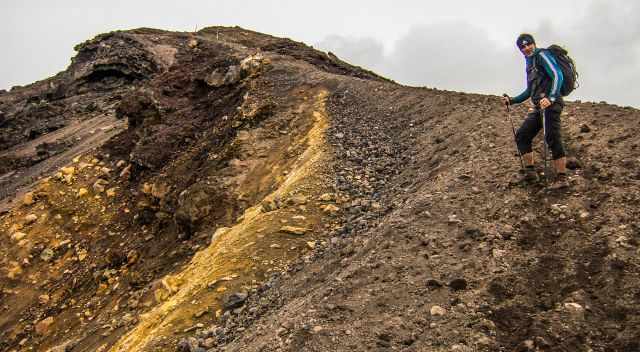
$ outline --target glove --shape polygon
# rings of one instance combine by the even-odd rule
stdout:
[[[510,105],[511,101],[510,97],[506,94],[506,93],[502,95],[502,100],[505,105],[508,106]]]

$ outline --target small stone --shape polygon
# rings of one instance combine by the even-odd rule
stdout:
[[[534,340],[526,340],[522,342],[522,346],[524,349],[524,351],[530,350],[531,351],[535,350]],[[522,350],[521,348],[520,350]]]
[[[215,242],[218,237],[223,235],[232,229],[228,227],[219,227],[221,228],[217,228],[211,238],[211,243]]]
[[[456,214],[452,214],[448,216],[448,223],[451,224],[457,224],[462,223],[462,220],[458,219]]]
[[[132,165],[130,164],[123,169],[119,176],[120,178],[125,179],[129,178],[131,171]]]
[[[134,264],[138,261],[139,257],[139,255],[137,251],[135,250],[130,250],[127,254],[127,261],[128,265],[132,265]]]
[[[40,335],[46,335],[48,332],[50,327],[54,322],[54,318],[52,317],[48,317],[36,323],[35,329],[36,333]]]
[[[320,201],[331,201],[335,200],[335,196],[333,194],[329,193],[323,193],[319,198]]]
[[[266,199],[261,203],[262,211],[263,212],[269,212],[278,209],[278,207],[275,201],[270,199]]]
[[[495,258],[499,258],[503,257],[506,253],[506,250],[502,250],[497,248],[494,248],[492,251],[492,256]]]
[[[10,261],[8,270],[7,274],[7,278],[12,279],[14,279],[21,275],[23,271],[22,268],[19,263],[14,261]]]
[[[452,280],[449,284],[449,286],[452,290],[457,291],[464,290],[466,289],[468,284],[466,280],[463,278],[459,278]]]
[[[38,301],[39,299],[40,304],[44,305],[48,304],[50,300],[50,296],[46,294],[42,294],[44,295],[40,295]]]
[[[78,197],[82,197],[88,194],[88,190],[85,188],[80,188],[78,191]]]
[[[271,243],[270,248],[274,249],[278,249],[282,247],[281,246],[277,244],[272,244]]]
[[[92,187],[95,192],[100,193],[104,192],[105,188],[105,187],[108,183],[109,182],[103,179],[98,179],[93,185]]]
[[[290,197],[290,202],[296,205],[302,205],[307,204],[307,198],[303,195],[297,195],[291,198]]]
[[[324,212],[330,215],[333,215],[340,211],[340,208],[335,205],[331,204],[321,205],[320,207]]]
[[[155,217],[159,220],[165,220],[170,218],[171,216],[170,214],[162,211],[160,211],[155,213]]]
[[[480,229],[473,227],[466,227],[464,231],[465,236],[476,240],[481,239],[484,235]]]
[[[54,251],[48,247],[41,252],[40,257],[43,261],[47,262],[51,260],[52,259],[54,255]]]
[[[283,226],[280,230],[280,232],[296,235],[304,235],[308,230],[309,229],[299,227],[289,226]]]
[[[77,252],[77,256],[79,261],[83,261],[87,257],[88,253],[85,249],[79,249]]]
[[[11,235],[11,239],[16,242],[18,242],[25,238],[27,235],[26,233],[22,232],[16,232]]]
[[[26,206],[34,204],[35,200],[34,199],[34,193],[32,192],[27,192],[23,197],[23,205],[27,205]]]
[[[249,295],[245,292],[237,292],[232,294],[228,297],[227,298],[224,303],[224,307],[227,311],[228,310],[234,309],[242,306],[246,300],[248,296]]]
[[[501,226],[500,226],[498,230],[499,233],[503,238],[508,239],[513,236],[514,230],[513,226],[509,225],[510,224],[506,224]]]
[[[570,170],[574,170],[583,168],[579,160],[574,157],[568,157],[566,161],[566,167]]]
[[[584,309],[580,304],[571,302],[570,303],[566,303],[564,304],[564,308],[571,313],[574,314],[578,315],[584,313]]]
[[[315,333],[318,333],[322,331],[323,331],[323,330],[322,326],[314,326],[312,330],[314,334]]]
[[[151,195],[156,198],[159,199],[164,199],[171,189],[170,185],[164,182],[157,182],[152,185],[151,190]]]
[[[442,282],[439,281],[439,280],[432,278],[430,278],[426,280],[426,286],[432,288],[439,288],[443,286]]]
[[[68,175],[73,176],[75,172],[75,167],[63,167],[61,170],[61,171],[64,175]]]
[[[116,163],[116,167],[119,168],[120,168],[126,165],[126,161],[122,160],[120,160]]]
[[[550,208],[551,208],[552,213],[557,214],[555,215],[562,213],[563,210],[562,209],[560,204],[552,204]]]
[[[433,316],[442,316],[446,314],[446,310],[443,308],[437,305],[433,305],[430,310],[430,314]]]
[[[580,132],[583,133],[587,133],[591,131],[590,127],[586,124],[584,124],[580,126]]]
[[[316,246],[316,242],[314,241],[309,241],[307,242],[306,243],[308,248],[313,250]]]
[[[37,215],[33,214],[28,214],[24,219],[24,221],[26,225],[31,224],[37,221],[38,217]]]

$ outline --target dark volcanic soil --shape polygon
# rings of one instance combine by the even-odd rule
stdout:
[[[193,34],[144,29],[102,35],[77,47],[78,53],[69,69],[47,80],[0,95],[0,180],[3,202],[0,281],[0,350],[83,351],[387,351],[640,351],[639,192],[638,110],[601,103],[568,102],[562,116],[565,142],[570,155],[570,190],[551,192],[543,184],[526,187],[513,182],[519,168],[509,123],[497,97],[401,86],[299,43],[236,28],[211,27]],[[282,225],[294,225],[301,233],[282,236]],[[527,113],[523,105],[513,115],[517,120]]]

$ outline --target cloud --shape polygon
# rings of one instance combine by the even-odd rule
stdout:
[[[547,26],[538,30],[537,35],[565,45],[576,62],[580,76],[580,87],[576,92],[576,97],[597,101],[603,100],[626,105],[640,106],[640,96],[634,88],[640,80],[640,24],[637,20],[637,15],[640,11],[640,2],[618,2],[614,3],[599,1],[592,3],[584,15],[577,18],[575,22],[562,26]]]
[[[366,66],[367,68],[377,72],[381,72],[387,69],[385,66],[386,64],[383,44],[379,41],[370,37],[361,38],[351,37],[344,37],[337,35],[330,35],[314,46],[319,49],[339,55],[341,59],[353,64]]]
[[[511,81],[514,75],[524,72],[522,68],[522,60],[513,60],[513,55],[495,44],[489,38],[488,34],[480,28],[462,22],[447,22],[435,24],[416,26],[412,27],[396,44],[388,60],[390,74],[399,81],[412,85],[426,85],[446,89],[479,92],[494,92],[503,91],[512,85]]]
[[[373,38],[358,39],[333,35],[322,41],[318,47],[332,52],[349,62],[369,68],[385,76],[407,85],[436,87],[442,89],[490,94],[508,93],[512,95],[520,93],[525,87],[524,60],[512,43],[496,43],[483,28],[464,22],[450,21],[413,26],[385,53],[383,43]],[[577,14],[572,22],[559,25],[550,18],[528,27],[526,31],[532,33],[541,47],[556,43],[566,47],[576,62],[580,76],[580,86],[569,99],[600,101],[640,107],[640,96],[634,88],[640,81],[640,23],[635,18],[640,11],[640,2],[610,2],[598,1],[591,4],[583,14]],[[518,33],[513,33],[514,40]]]
[[[498,94],[504,92],[518,94],[524,87],[524,75],[523,60],[520,54],[503,48],[490,40],[488,33],[480,28],[463,22],[443,22],[434,24],[414,26],[396,42],[389,52],[385,53],[383,43],[373,38],[356,38],[333,35],[316,44],[318,48],[333,52],[345,61],[371,69],[378,73],[407,85],[435,87],[441,89]]]

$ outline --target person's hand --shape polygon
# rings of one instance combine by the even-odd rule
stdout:
[[[510,99],[508,95],[504,94],[503,95],[501,98],[502,101],[504,105],[509,106],[510,104]]]
[[[540,105],[541,109],[545,109],[551,105],[552,104],[550,100],[546,97],[541,100],[540,101]]]

